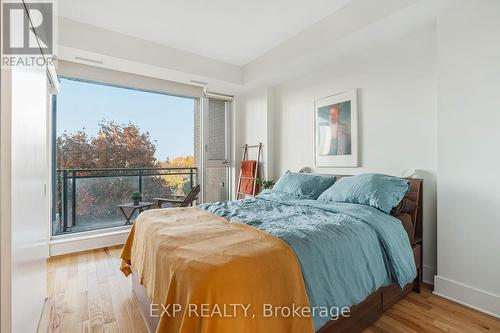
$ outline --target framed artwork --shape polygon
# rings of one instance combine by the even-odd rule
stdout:
[[[315,112],[314,116],[315,132],[315,165],[319,167],[358,167],[358,113],[357,90],[352,90],[347,92],[320,99],[315,101]]]

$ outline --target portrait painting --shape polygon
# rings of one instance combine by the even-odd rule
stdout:
[[[316,166],[335,167],[357,166],[357,94],[355,90],[321,99],[316,101],[315,116],[315,134],[316,138],[315,142],[316,162]]]

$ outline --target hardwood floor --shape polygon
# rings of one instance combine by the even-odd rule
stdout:
[[[137,303],[131,292],[131,279],[124,276],[119,269],[120,263],[119,256],[121,251],[121,247],[116,247],[50,258],[48,262],[48,295],[53,299],[54,307],[49,322],[50,332],[72,333],[87,332],[148,332],[139,311]]]
[[[131,292],[131,279],[124,276],[119,269],[121,247],[115,247],[50,258],[48,262],[48,294],[53,305],[46,323],[42,323],[39,332],[60,332],[64,333],[95,332],[148,332],[139,311],[137,303]],[[500,332],[500,320],[441,298],[432,294],[429,287],[425,287],[421,294],[412,293],[390,309],[364,333],[427,332]]]

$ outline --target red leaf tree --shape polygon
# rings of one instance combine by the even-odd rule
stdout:
[[[155,158],[156,146],[148,132],[143,132],[137,125],[130,123],[121,126],[115,122],[102,120],[99,124],[99,129],[95,138],[88,135],[85,129],[71,133],[64,133],[57,138],[57,166],[59,170],[66,169],[149,168],[160,167],[160,162]],[[113,171],[113,177],[91,177],[95,172],[78,171],[78,176],[89,176],[89,178],[78,178],[76,182],[77,187],[76,204],[77,223],[96,223],[122,219],[115,205],[117,204],[130,201],[131,192],[138,190],[138,177],[124,176],[129,171]],[[155,196],[165,196],[177,191],[179,185],[174,181],[170,185],[168,177],[156,176],[143,176],[143,200],[150,200]],[[61,213],[61,177],[58,177],[58,212]],[[97,172],[101,176],[107,176],[110,172]],[[73,183],[68,181],[68,194]]]

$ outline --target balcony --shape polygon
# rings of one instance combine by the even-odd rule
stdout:
[[[131,202],[131,192],[138,191],[142,193],[142,201],[152,201],[154,197],[185,196],[196,185],[197,167],[165,167],[163,168],[117,168],[95,169],[56,169],[56,175],[52,232],[53,236],[117,227],[125,225],[126,220],[116,205]],[[133,221],[138,213],[135,213],[132,219]]]

